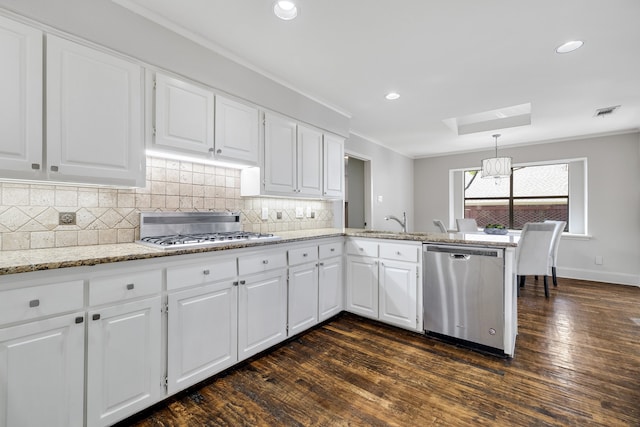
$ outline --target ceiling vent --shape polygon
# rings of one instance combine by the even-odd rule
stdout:
[[[612,114],[618,109],[620,108],[620,104],[616,106],[606,107],[605,108],[597,109],[595,112],[594,117],[604,117],[608,116]]]

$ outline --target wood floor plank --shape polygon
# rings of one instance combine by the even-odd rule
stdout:
[[[559,278],[559,286],[550,288],[551,298],[545,298],[542,284],[529,277],[518,301],[519,326],[515,358],[507,359],[491,356],[428,337],[348,314],[343,314],[261,356],[219,375],[140,414],[122,422],[120,426],[156,427],[213,426],[588,426],[640,426],[640,328],[630,318],[640,318],[640,288]]]

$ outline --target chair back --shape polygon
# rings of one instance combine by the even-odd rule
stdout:
[[[472,218],[458,218],[456,220],[458,231],[462,233],[465,232],[477,232],[478,230],[478,226],[476,220]]]
[[[551,264],[551,259],[550,255],[555,228],[555,224],[547,223],[526,223],[522,230],[517,250],[517,269],[516,274],[521,276],[532,275],[548,275]]]
[[[561,235],[566,225],[566,221],[545,220],[544,223],[551,223],[555,225],[553,240],[550,254],[552,265],[553,267],[557,267],[557,260],[558,250],[561,238]]]
[[[435,226],[437,226],[442,233],[448,233],[448,231],[445,225],[442,221],[438,219],[434,219],[433,222]]]

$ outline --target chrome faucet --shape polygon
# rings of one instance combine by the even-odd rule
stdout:
[[[406,212],[403,212],[403,219],[402,221],[396,217],[392,215],[386,216],[383,218],[386,220],[394,220],[400,224],[402,228],[402,232],[405,232],[406,234],[406,225],[407,223]]]

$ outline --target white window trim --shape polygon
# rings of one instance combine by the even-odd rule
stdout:
[[[588,232],[588,162],[586,157],[561,159],[532,162],[514,163],[512,167],[538,166],[565,163],[581,163],[583,167],[583,171],[577,170],[574,175],[569,167],[569,197],[570,205],[569,214],[571,218],[569,222],[570,227],[570,231],[562,234],[563,238],[579,240],[587,240],[591,238]],[[455,229],[455,219],[464,217],[464,186],[463,173],[467,170],[479,170],[478,165],[453,169],[449,169],[449,211],[448,228]],[[572,201],[575,203],[581,203],[582,207],[571,206]],[[577,188],[572,188],[572,184],[577,178],[580,182],[574,184]]]

